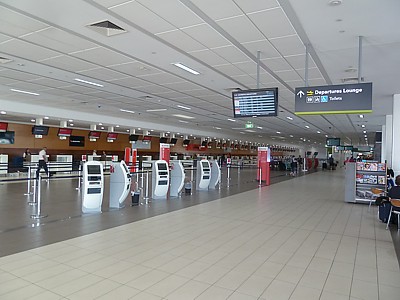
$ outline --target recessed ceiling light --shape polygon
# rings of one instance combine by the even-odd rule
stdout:
[[[263,127],[257,126],[257,129],[263,129]]]
[[[32,122],[33,122],[37,121],[34,119],[29,120]]]
[[[156,112],[165,111],[168,109],[149,109],[145,111],[149,112]]]
[[[73,80],[80,82],[95,86],[102,87],[104,87],[104,85],[92,82],[77,78],[76,78]]]
[[[71,119],[67,121],[72,122],[74,121]]]
[[[135,112],[130,110],[120,109],[121,112],[124,112],[134,114]]]
[[[227,120],[232,122],[236,122],[236,120],[232,119],[227,119]]]
[[[130,132],[130,130],[128,129],[125,131]]]
[[[365,125],[363,124],[360,126],[363,128],[365,128]]]
[[[72,127],[75,125],[72,123],[70,123],[69,126]]]
[[[149,131],[153,132],[155,130],[152,129]]]
[[[119,128],[121,126],[117,125],[116,124],[116,128]]]
[[[8,113],[5,111],[1,111],[0,114],[4,115]]]
[[[189,122],[182,120],[178,120],[179,122],[184,123],[189,123]]]
[[[181,63],[173,63],[174,66],[175,64],[175,66],[180,68],[190,73],[195,75],[199,75],[200,73],[198,71],[194,70],[189,67],[188,67]]]
[[[45,116],[44,119],[48,120],[50,118],[47,116]]]
[[[279,131],[275,132],[278,134],[281,134],[281,132]]]
[[[193,117],[184,115],[178,114],[174,114],[173,116],[186,119],[196,119]]]
[[[292,120],[293,120],[293,118],[289,116],[287,116],[287,119]]]
[[[316,132],[319,134],[322,132],[318,131]]]
[[[104,124],[100,122],[100,123],[97,124],[100,125],[100,126]]]
[[[311,127],[307,125],[304,127],[308,129]]]
[[[291,135],[289,136],[292,138],[295,136]]]
[[[141,130],[141,128],[138,128],[138,130]]]
[[[324,136],[328,138],[328,135],[326,135]]]
[[[103,130],[106,128],[102,127],[100,128]]]
[[[360,118],[364,118],[364,115],[360,114],[359,117]]]
[[[368,132],[366,131],[365,129],[363,132],[364,134]]]
[[[177,105],[177,107],[187,110],[191,110],[191,108],[185,106],[179,105]]]
[[[32,92],[26,91],[15,89],[10,89],[11,91],[20,93],[32,95],[39,96],[40,94]]]
[[[342,4],[342,0],[330,0],[329,3],[330,6],[337,6]]]

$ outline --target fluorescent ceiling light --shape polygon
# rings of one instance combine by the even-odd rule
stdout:
[[[100,122],[99,125],[102,126],[104,124]]]
[[[324,136],[328,138],[328,135],[326,135]]]
[[[34,119],[29,120],[32,122],[33,122],[37,121]]]
[[[190,123],[188,122],[183,120],[179,120],[179,122],[184,123]]]
[[[316,132],[319,134],[322,132],[318,131]]]
[[[292,138],[295,136],[291,135],[289,136]]]
[[[7,114],[6,111],[1,111],[0,114],[4,115]]]
[[[102,87],[104,87],[104,85],[92,82],[77,78],[76,78],[73,80],[80,82],[95,86]]]
[[[117,125],[116,124],[116,128],[119,128],[121,126]]]
[[[72,123],[70,123],[69,126],[72,127],[75,125]]]
[[[287,116],[287,119],[292,120],[293,120],[293,118],[289,116]]]
[[[130,110],[120,109],[121,112],[131,113],[134,114],[135,112]]]
[[[149,112],[156,112],[165,111],[168,109],[149,109],[145,111]]]
[[[236,120],[232,119],[227,119],[227,120],[232,122],[236,122]]]
[[[264,129],[262,127],[258,126],[257,125],[257,129]]]
[[[74,121],[71,119],[67,121],[72,122]]]
[[[175,65],[175,66],[180,68],[190,73],[195,75],[199,75],[200,73],[186,66],[181,63],[176,63],[172,64]]]
[[[278,134],[281,134],[281,132],[279,131],[275,132]]]
[[[214,127],[215,129],[220,130],[222,129],[219,127]]]
[[[364,118],[364,115],[360,114],[359,117],[360,118]]]
[[[48,120],[50,118],[47,116],[45,116],[44,119]]]
[[[177,105],[177,107],[187,110],[191,110],[191,108],[185,106],[179,105]]]
[[[304,127],[308,129],[311,127],[307,125]]]
[[[32,92],[25,91],[16,89],[10,89],[11,91],[20,93],[32,95],[39,96],[40,94]]]
[[[173,116],[186,119],[196,119],[193,117],[184,115],[178,114],[174,114]]]

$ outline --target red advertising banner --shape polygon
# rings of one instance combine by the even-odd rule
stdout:
[[[81,158],[82,161],[85,162],[87,161],[87,156],[86,155],[82,155]]]
[[[170,145],[168,144],[160,143],[160,160],[165,160],[169,166],[170,156]]]
[[[131,163],[133,167],[131,170],[131,171],[136,172],[138,171],[137,160],[137,149],[132,149],[132,161]]]

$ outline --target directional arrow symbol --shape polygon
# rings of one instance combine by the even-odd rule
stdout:
[[[300,98],[303,98],[301,97],[305,95],[305,94],[301,89],[297,94]]]

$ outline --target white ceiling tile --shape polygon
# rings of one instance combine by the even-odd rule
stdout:
[[[75,85],[69,85],[71,86],[67,86],[63,87],[64,90],[71,91],[77,93],[85,94],[86,93],[90,93],[94,91],[98,87],[93,87],[93,88],[85,86]]]
[[[114,80],[120,78],[125,78],[126,76],[118,72],[105,68],[99,68],[95,69],[82,71],[79,71],[78,73],[86,76],[100,80],[108,81],[109,80]]]
[[[221,20],[217,22],[223,29],[236,39],[239,43],[243,43],[257,40],[261,40],[265,38],[259,31],[245,15],[243,15],[238,17]]]
[[[23,81],[33,80],[41,78],[42,77],[34,74],[27,73],[20,71],[9,69],[4,69],[0,71],[0,76],[6,77],[12,79]]]
[[[98,47],[96,48],[92,48],[83,50],[78,52],[71,53],[69,54],[73,56],[102,66],[106,66],[126,63],[130,62],[132,59],[124,55],[122,55],[114,51],[112,51],[102,47]]]
[[[7,85],[19,82],[19,80],[8,78],[0,76],[0,84],[3,85]]]
[[[305,68],[305,54],[301,54],[299,55],[285,56],[285,58],[292,67],[296,69]],[[314,61],[310,56],[309,59],[308,64],[309,68],[313,68],[317,66],[316,65]]]
[[[160,70],[151,66],[150,66],[137,61],[133,62],[122,64],[117,65],[109,66],[109,68],[120,72],[123,73],[134,76],[141,76],[159,73],[161,72]]]
[[[127,77],[129,78],[124,78],[110,81],[114,84],[119,85],[130,88],[134,88],[139,87],[151,85],[152,84],[148,82],[138,78],[132,77]]]
[[[204,12],[212,19],[214,20],[226,18],[244,14],[243,13],[232,0],[192,0],[193,3]]]
[[[215,66],[214,68],[227,75],[228,76],[235,76],[240,75],[244,73],[246,73],[234,65],[230,64],[227,65]]]
[[[65,31],[53,27],[49,27],[45,29],[23,37],[24,40],[37,44],[50,49],[58,51],[67,53],[95,47],[95,44],[87,40],[71,34]]]
[[[159,34],[157,36],[169,43],[182,50],[187,52],[205,49],[205,46],[200,43],[189,36],[183,32],[179,30],[178,30],[167,32]]]
[[[30,60],[35,61],[39,61],[46,58],[55,56],[60,54],[52,50],[47,49],[40,46],[37,46],[25,41],[15,39],[1,44],[1,51],[10,55],[21,57]]]
[[[289,21],[285,14],[281,8],[275,8],[277,9],[272,9],[255,13],[248,16],[267,38],[272,38],[294,34],[296,33],[293,27]]]
[[[309,68],[308,71],[308,78],[311,79],[317,79],[322,78],[322,75],[319,69],[315,67],[313,68]],[[298,72],[303,79],[305,78],[305,69],[303,68],[301,69],[297,69]]]
[[[79,59],[65,55],[61,56],[55,57],[47,59],[42,60],[41,63],[58,68],[64,70],[75,72],[91,69],[99,67],[91,63],[83,61]]]
[[[305,53],[305,47],[302,42],[298,36],[299,35],[295,35],[291,36],[288,36],[280,38],[272,39],[270,40],[271,42],[283,56],[293,55],[297,55]]]
[[[293,68],[282,58],[273,58],[269,59],[262,59],[262,63],[264,64],[273,71],[291,70]]]
[[[71,84],[60,80],[56,80],[51,78],[46,78],[42,77],[33,80],[29,80],[29,82],[30,82],[42,85],[43,86],[52,88],[56,88],[68,85],[70,85]]]
[[[161,84],[168,88],[179,91],[184,92],[182,91],[198,89],[199,87],[198,85],[187,81],[182,81],[184,82],[180,82],[165,84]]]
[[[261,0],[263,1],[257,0],[234,0],[234,1],[245,13],[249,13],[262,10],[270,9],[275,7],[279,7],[279,3],[275,0]]]
[[[154,92],[153,94],[163,98],[171,99],[187,97],[187,96],[179,92],[169,90],[168,92]]]
[[[260,54],[262,59],[269,58],[275,58],[280,56],[279,52],[275,49],[269,41],[265,39],[262,40],[254,41],[243,43],[242,44],[245,48],[251,52],[256,56],[258,51],[260,51]]]
[[[55,95],[60,96],[67,97],[75,95],[80,95],[78,94],[67,90],[57,89],[50,89],[46,91],[46,94]]]
[[[114,6],[119,5],[123,3],[128,2],[128,0],[94,0],[92,1],[96,2],[101,5],[108,8]]]
[[[37,92],[45,88],[41,85],[28,82],[25,82],[20,81],[7,85],[11,88],[17,89],[24,90],[32,92]]]
[[[232,64],[235,66],[245,73],[250,74],[254,74],[252,73],[257,72],[257,64],[253,61],[246,61],[248,62],[243,62]]]
[[[241,83],[245,86],[248,84],[254,84],[252,83],[256,82],[256,77],[253,77],[249,75],[245,74],[245,75],[232,76],[232,78],[233,78]]]
[[[7,32],[7,34],[17,37],[32,32],[46,28],[48,25],[41,22],[25,16],[16,12],[14,12],[4,7],[0,7],[0,27],[2,32]]]
[[[163,72],[163,73],[152,74],[140,76],[137,77],[153,83],[160,84],[165,84],[178,82],[183,80],[179,77],[175,76],[175,75]]]
[[[191,26],[204,22],[195,14],[185,6],[181,2],[177,0],[165,0],[161,1],[147,0],[137,0],[137,1],[162,18],[173,25],[178,28],[184,27]]]
[[[224,58],[218,55],[211,50],[207,49],[205,50],[190,52],[190,55],[200,60],[206,64],[213,66],[214,65],[226,64],[227,62]]]
[[[234,46],[227,46],[229,47],[224,47],[212,49],[212,51],[222,57],[226,60],[231,63],[235,63],[239,62],[248,61],[249,57],[247,56],[242,52]]]
[[[225,46],[232,44],[228,41],[216,31],[211,27],[207,24],[201,24],[203,25],[194,26],[187,28],[181,30],[186,33],[192,37],[194,39],[201,43],[205,46],[209,48],[211,48]]]
[[[175,27],[166,21],[162,19],[157,15],[136,1],[127,2],[123,5],[118,6],[110,9],[116,13],[137,25],[154,34],[159,32],[163,32],[175,29]]]
[[[137,89],[145,93],[155,94],[153,93],[161,93],[170,91],[169,89],[162,86],[156,85],[152,85],[151,86],[141,87]]]

